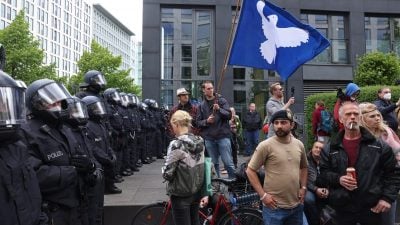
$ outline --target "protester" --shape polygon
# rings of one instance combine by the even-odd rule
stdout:
[[[207,81],[202,84],[202,88],[204,95],[204,99],[199,106],[196,121],[197,126],[201,129],[201,135],[205,141],[205,145],[209,156],[211,156],[212,160],[217,172],[218,177],[220,175],[219,168],[219,158],[220,156],[230,178],[235,178],[235,171],[232,156],[231,142],[230,141],[231,133],[229,123],[230,118],[231,120],[231,112],[227,100],[214,92],[214,87],[211,81]]]
[[[395,113],[395,109],[399,107],[400,103],[400,98],[398,99],[396,103],[392,103],[391,100],[392,99],[391,92],[390,88],[386,87],[383,87],[378,90],[378,99],[373,103],[377,106],[379,111],[382,115],[383,119],[391,129],[395,132],[397,132],[398,128],[398,124],[399,124]]]
[[[272,96],[271,96],[267,102],[266,106],[267,118],[268,122],[270,125],[268,129],[268,138],[273,136],[275,131],[273,127],[273,125],[270,120],[271,116],[276,112],[280,110],[284,110],[289,109],[290,106],[294,104],[296,98],[292,97],[291,96],[285,105],[283,98],[284,98],[283,91],[283,89],[279,82],[273,84],[269,87],[269,91]]]
[[[400,152],[400,140],[394,131],[383,122],[382,116],[375,105],[371,103],[360,103],[361,117],[361,126],[365,127],[368,131],[378,139],[382,140],[391,147],[394,153]],[[394,201],[391,206],[390,211],[382,213],[382,224],[389,225],[394,225],[395,221],[395,217],[397,205],[397,201]]]
[[[260,130],[262,126],[262,121],[261,117],[257,111],[256,112],[256,107],[254,103],[250,103],[249,105],[249,109],[246,113],[243,118],[243,127],[245,131],[245,156],[249,156],[251,155],[258,144]]]
[[[282,225],[303,225],[303,203],[307,187],[307,162],[306,155],[303,143],[291,135],[291,130],[294,125],[292,112],[285,110],[281,110],[274,113],[270,120],[274,127],[276,135],[260,143],[257,147],[248,165],[246,172],[249,180],[254,189],[258,193],[263,204],[263,217],[265,225],[281,224]],[[256,172],[262,166],[264,166],[265,172],[265,177],[263,187],[261,184]]]
[[[314,135],[314,139],[323,143],[326,144],[329,142],[330,137],[330,133],[321,129],[322,121],[323,117],[322,119],[321,111],[322,111],[326,110],[325,105],[325,103],[321,100],[320,100],[315,103],[315,109],[312,114],[312,130]]]
[[[341,88],[338,89],[337,94],[337,100],[334,107],[334,113],[333,111],[334,120],[339,130],[341,130],[344,128],[342,123],[340,122],[339,117],[339,109],[341,105],[345,102],[350,101],[357,101],[357,99],[360,94],[360,89],[357,84],[353,83],[351,83],[347,84],[344,94]]]
[[[329,189],[325,188],[318,187],[315,183],[320,170],[320,155],[324,145],[322,142],[317,141],[313,144],[312,148],[307,155],[308,165],[308,173],[307,186],[307,190],[304,202],[304,211],[308,221],[309,225],[320,225],[320,215],[322,207],[323,207],[324,201],[329,195]]]
[[[229,123],[231,130],[231,141],[232,153],[232,157],[235,168],[236,169],[237,168],[238,158],[238,152],[240,148],[239,140],[243,137],[241,137],[242,133],[242,124],[241,124],[239,116],[237,115],[235,109],[232,107],[230,107],[230,110],[232,114],[231,120],[230,118]]]
[[[344,130],[339,133],[337,138],[333,140],[330,146],[326,146],[321,155],[320,169],[321,174],[317,179],[317,185],[321,187],[329,188],[329,205],[335,209],[336,213],[332,216],[336,224],[345,225],[355,225],[359,223],[362,225],[382,225],[381,213],[390,210],[391,205],[397,198],[399,189],[400,179],[399,171],[395,168],[396,162],[394,155],[390,147],[377,139],[365,128],[360,126],[360,119],[361,112],[357,102],[348,102],[343,103],[339,110],[339,117],[340,121],[344,126]]]
[[[0,216],[2,225],[45,225],[47,222],[47,216],[41,211],[42,207],[42,200],[37,177],[35,172],[29,160],[28,150],[25,144],[21,140],[21,124],[26,123],[26,117],[24,93],[24,88],[19,87],[15,80],[1,70],[0,72],[0,165]]]
[[[192,118],[196,118],[197,112],[197,108],[196,106],[191,104],[189,96],[190,96],[190,92],[189,92],[184,88],[181,88],[177,89],[176,94],[178,98],[178,104],[173,107],[170,111],[168,116],[169,120],[174,112],[175,113],[178,110],[182,110],[186,111],[190,114]],[[191,132],[196,135],[200,135],[200,130],[196,127],[195,122],[193,119],[193,123],[191,127]],[[170,136],[173,137],[173,131],[168,119],[168,125],[167,125],[169,133]]]
[[[165,165],[163,171],[163,177],[168,181],[167,192],[171,199],[173,220],[175,224],[195,225],[199,225],[199,219],[198,212],[204,178],[204,142],[202,138],[189,132],[192,118],[186,111],[178,110],[172,116],[170,122],[176,138],[169,145]]]

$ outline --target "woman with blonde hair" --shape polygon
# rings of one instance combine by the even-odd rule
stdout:
[[[186,111],[178,110],[171,116],[170,123],[173,131],[175,135],[175,139],[170,142],[168,149],[165,165],[163,168],[163,178],[168,181],[167,188],[167,193],[170,197],[172,205],[172,211],[173,219],[175,224],[195,225],[199,225],[199,216],[198,218],[199,203],[202,196],[202,190],[204,179],[204,150],[205,148],[203,139],[199,136],[190,133],[190,127],[192,123],[192,117]]]
[[[382,140],[391,147],[394,152],[400,151],[400,140],[393,130],[389,126],[384,123],[381,113],[378,111],[377,106],[371,103],[365,102],[359,105],[361,112],[361,125],[367,129],[370,132],[377,138]]]
[[[359,105],[361,112],[361,125],[374,135],[378,139],[380,139],[390,146],[395,154],[400,151],[400,140],[396,134],[389,126],[384,123],[381,113],[378,110],[376,105],[368,102],[364,102]],[[395,225],[395,217],[396,211],[397,201],[393,202],[389,211],[382,213],[382,224],[389,225]]]

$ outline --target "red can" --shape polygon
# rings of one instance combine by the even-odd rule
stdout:
[[[355,168],[351,167],[348,167],[346,170],[348,176],[352,176],[355,180],[356,178],[356,172]]]

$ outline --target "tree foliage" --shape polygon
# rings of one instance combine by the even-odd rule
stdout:
[[[129,93],[139,94],[140,90],[138,86],[133,84],[133,78],[129,77],[130,70],[120,70],[119,68],[122,62],[121,56],[114,56],[108,49],[103,47],[95,41],[93,40],[91,44],[91,51],[85,51],[77,63],[79,68],[79,73],[71,77],[68,87],[73,93],[77,91],[79,87],[79,84],[83,82],[83,77],[86,72],[90,70],[96,70],[101,72],[105,77],[107,81],[107,87],[114,87],[118,88],[122,91]]]
[[[358,59],[358,66],[355,72],[354,82],[360,86],[379,85],[394,85],[396,81],[400,78],[400,62],[398,57],[393,53],[372,52],[364,55]]]
[[[35,39],[29,30],[29,23],[25,21],[25,14],[23,10],[21,10],[12,23],[4,29],[0,31],[0,43],[5,47],[6,55],[6,65],[4,71],[6,72],[15,79],[23,80],[28,85],[32,82],[38,79],[47,78],[55,80],[63,80],[58,78],[55,71],[55,65],[43,65],[44,53],[40,46],[39,41]]]

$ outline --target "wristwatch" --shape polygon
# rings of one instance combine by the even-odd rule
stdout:
[[[301,189],[307,190],[307,187],[305,186],[301,186]]]

